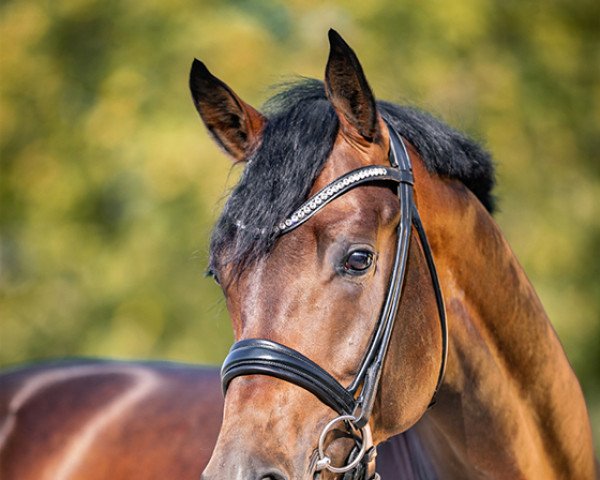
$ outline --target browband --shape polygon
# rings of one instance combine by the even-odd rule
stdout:
[[[369,166],[355,169],[340,177],[322,189],[305,202],[289,217],[276,226],[276,230],[279,235],[287,233],[301,225],[332,201],[355,187],[368,183],[384,181],[392,181],[398,183],[404,183],[413,184],[412,170],[400,170],[396,168],[381,166]]]

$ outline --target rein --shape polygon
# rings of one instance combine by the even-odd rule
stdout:
[[[425,256],[436,300],[442,336],[442,355],[437,382],[429,407],[433,405],[444,376],[448,351],[448,334],[444,302],[431,250],[413,196],[414,181],[411,162],[403,140],[392,127],[388,125],[390,139],[389,166],[369,166],[356,169],[336,179],[302,204],[291,216],[275,227],[279,235],[286,234],[301,225],[336,198],[360,185],[384,182],[396,182],[401,211],[394,260],[387,291],[378,322],[354,379],[346,388],[324,369],[299,352],[284,345],[267,339],[245,339],[234,344],[223,364],[221,372],[222,386],[225,394],[231,380],[239,376],[259,374],[275,377],[290,382],[307,390],[340,415],[326,425],[320,436],[314,468],[315,473],[326,470],[336,473],[344,473],[344,480],[380,479],[375,470],[376,448],[373,444],[368,422],[371,416],[404,285],[412,229],[414,225]],[[343,423],[355,439],[356,445],[344,466],[334,467],[325,452],[325,440],[328,433],[339,423]]]

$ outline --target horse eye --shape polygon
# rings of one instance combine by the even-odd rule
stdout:
[[[374,257],[373,253],[367,250],[357,250],[349,253],[344,262],[344,268],[345,272],[352,274],[360,274],[364,273],[372,266]]]

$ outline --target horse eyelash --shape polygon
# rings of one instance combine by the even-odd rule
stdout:
[[[204,272],[204,277],[208,278],[212,278],[214,279],[216,275],[212,267],[208,267]]]
[[[205,270],[204,275],[206,277],[212,278],[218,285],[220,285],[220,281],[218,276],[214,269],[211,267],[209,267]]]

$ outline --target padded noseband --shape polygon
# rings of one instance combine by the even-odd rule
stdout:
[[[235,343],[231,349],[222,370],[222,381],[224,392],[232,379],[241,375],[261,374],[276,377],[295,384],[311,392],[324,403],[339,413],[351,414],[354,407],[354,397],[326,371],[317,364],[295,350],[273,341],[265,339],[247,339]]]

